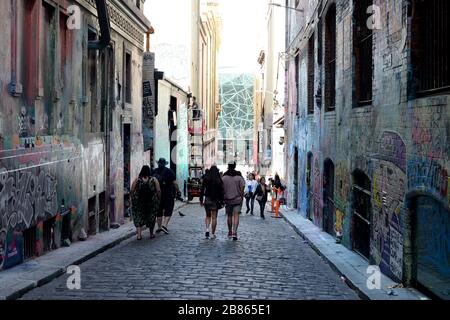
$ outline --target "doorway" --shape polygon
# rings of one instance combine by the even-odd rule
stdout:
[[[414,200],[413,209],[413,243],[415,256],[414,257],[414,280],[418,286],[435,296],[441,299],[450,300],[450,212],[444,208],[442,204],[433,198],[428,196],[419,196]]]
[[[334,223],[335,210],[334,199],[334,194],[335,172],[335,167],[333,162],[329,159],[327,159],[324,164],[324,182],[323,197],[324,201],[323,218],[323,227],[324,231],[331,235],[335,236]]]
[[[307,156],[306,184],[307,186],[307,219],[311,220],[312,222],[312,203],[313,199],[312,180],[312,169],[313,155],[310,151]]]
[[[370,240],[372,216],[371,211],[372,211],[371,200],[372,195],[371,192],[371,182],[367,175],[363,171],[356,170],[353,174],[353,223],[353,250],[369,261],[370,257]]]
[[[130,197],[131,183],[131,124],[123,124],[123,149],[124,181],[123,179],[124,185],[124,217],[131,217],[131,201]]]
[[[293,199],[293,207],[294,209],[298,209],[298,203],[299,183],[299,152],[297,147],[295,148],[294,161],[294,180]]]

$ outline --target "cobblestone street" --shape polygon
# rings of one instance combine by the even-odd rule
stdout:
[[[23,299],[182,299],[322,299],[358,299],[357,295],[341,281],[339,276],[281,219],[268,218],[264,221],[256,217],[242,215],[238,243],[227,239],[226,219],[223,209],[219,215],[218,238],[214,240],[204,240],[204,210],[197,205],[191,205],[181,210],[186,216],[182,217],[176,212],[170,227],[171,235],[160,235],[153,241],[149,240],[148,231],[144,235],[144,240],[140,242],[133,238],[81,265],[81,290],[69,290],[66,286],[68,274],[26,294]]]

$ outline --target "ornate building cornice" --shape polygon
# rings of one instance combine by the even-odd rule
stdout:
[[[107,6],[110,18],[112,28],[125,34],[134,42],[140,47],[143,48],[144,44],[144,38],[145,34],[150,27],[150,23],[145,17],[141,17],[137,15],[124,3],[119,0],[107,0]],[[91,7],[86,9],[95,9],[96,7],[95,0],[79,0],[78,2],[86,4]]]

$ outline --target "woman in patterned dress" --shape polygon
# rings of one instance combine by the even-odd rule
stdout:
[[[142,227],[147,226],[150,231],[150,239],[155,239],[154,230],[156,221],[156,217],[159,207],[161,195],[161,191],[159,183],[156,178],[151,177],[151,168],[145,165],[142,169],[138,179],[133,184],[131,192],[133,219],[137,232],[137,240],[142,240]]]

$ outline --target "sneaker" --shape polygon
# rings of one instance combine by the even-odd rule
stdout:
[[[159,233],[163,232],[163,231],[162,227],[160,230],[159,228],[156,232],[156,233],[160,234]]]
[[[211,239],[211,240],[215,240],[217,238],[215,234],[212,234]]]
[[[208,239],[210,238],[210,233],[208,232],[205,233],[205,238]]]
[[[230,240],[233,236],[233,233],[230,231],[228,234],[228,238],[230,238]]]
[[[169,230],[165,227],[163,225],[162,229],[162,233],[163,232],[167,235],[169,235]]]
[[[152,240],[156,238],[156,236],[154,234],[150,236],[150,240]]]
[[[233,236],[233,241],[238,241],[238,238],[237,233],[234,233]]]

